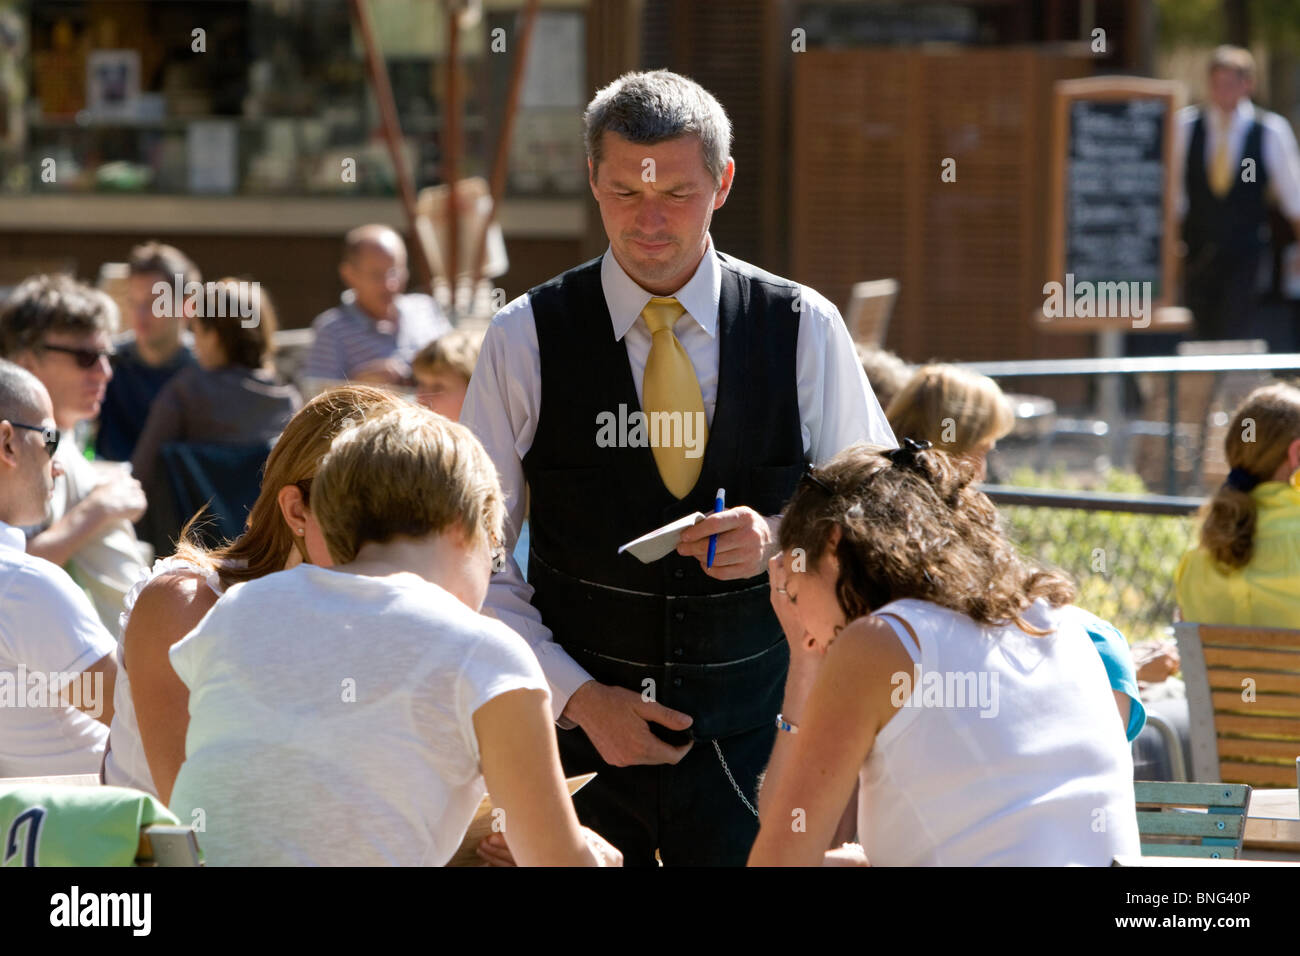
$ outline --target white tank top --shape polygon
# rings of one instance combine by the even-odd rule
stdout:
[[[223,593],[219,575],[180,558],[168,557],[156,561],[153,567],[132,586],[124,600],[118,630],[118,659],[121,664],[117,673],[114,694],[114,714],[110,730],[108,747],[103,764],[103,778],[106,785],[134,788],[158,796],[141,740],[131,692],[128,672],[125,664],[125,635],[129,617],[140,594],[148,584],[161,575],[186,572],[203,577],[208,587],[219,596]]]
[[[923,600],[896,600],[876,613],[891,624],[914,661],[913,673],[893,675],[895,702],[906,702],[880,731],[859,775],[858,827],[861,842],[872,864],[902,866],[1109,865],[1114,855],[1139,853],[1131,754],[1102,662],[1071,607],[1055,608],[1040,600],[1023,614],[1028,624],[1054,632],[1037,638],[1013,626],[983,627],[961,614]],[[896,618],[905,619],[920,640],[920,653],[904,628]]]

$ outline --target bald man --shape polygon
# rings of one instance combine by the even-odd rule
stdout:
[[[420,349],[449,330],[451,326],[430,295],[403,293],[408,282],[407,253],[403,240],[393,229],[382,225],[364,225],[347,233],[339,274],[346,287],[339,305],[319,315],[313,322],[314,340],[300,375],[308,387],[344,380],[382,385],[413,385],[410,362]]]
[[[98,772],[112,716],[116,669],[116,642],[101,622],[87,596],[59,566],[27,552],[23,528],[43,519],[61,467],[53,455],[60,433],[49,393],[33,373],[0,359],[0,751],[0,778]]]

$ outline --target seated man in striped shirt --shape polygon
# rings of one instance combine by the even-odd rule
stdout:
[[[313,323],[314,341],[300,374],[309,391],[343,379],[371,384],[408,386],[412,384],[411,360],[421,348],[451,328],[432,296],[420,294],[403,294],[408,280],[407,253],[403,240],[393,229],[382,225],[367,225],[351,230],[345,238],[344,258],[340,266],[340,276],[348,288],[342,295],[340,304],[318,316]]]

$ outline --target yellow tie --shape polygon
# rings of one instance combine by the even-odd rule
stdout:
[[[654,458],[665,487],[678,499],[685,497],[697,482],[701,469],[707,432],[704,423],[704,409],[700,387],[690,358],[674,334],[673,325],[685,310],[675,297],[653,297],[640,313],[652,335],[652,343],[645,367],[643,387],[643,407]],[[687,457],[686,434],[693,435],[695,457]],[[680,413],[680,428],[674,417]]]
[[[1210,188],[1217,197],[1222,198],[1230,191],[1232,184],[1232,172],[1229,161],[1228,148],[1228,123],[1216,110],[1213,114],[1215,118],[1216,136],[1216,145],[1213,154],[1209,178]]]

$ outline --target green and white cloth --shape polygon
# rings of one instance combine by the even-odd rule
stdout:
[[[180,821],[157,799],[136,789],[102,786],[91,787],[55,784],[6,786],[0,778],[0,866],[133,866],[137,854],[141,828],[156,824],[179,825]]]

